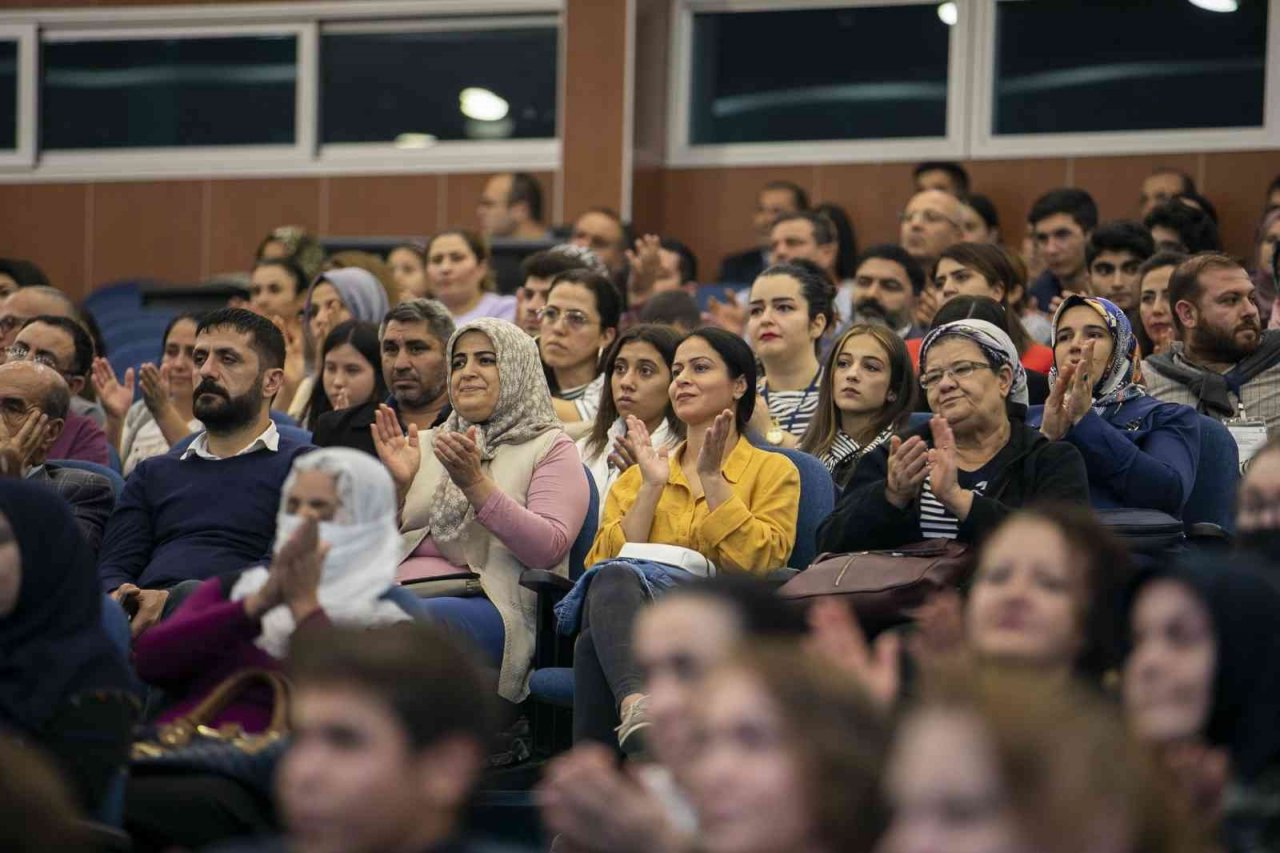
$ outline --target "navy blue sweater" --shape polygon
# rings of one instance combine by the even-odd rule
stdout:
[[[1098,508],[1128,507],[1154,509],[1181,518],[1184,504],[1190,495],[1196,476],[1200,438],[1199,415],[1188,406],[1160,401],[1150,396],[1141,396],[1107,408],[1101,416],[1092,410],[1066,433],[1063,439],[1079,449],[1084,458],[1089,480],[1091,505]],[[1028,424],[1038,427],[1042,420],[1043,407],[1033,407],[1028,414]]]
[[[127,582],[146,589],[164,588],[185,580],[200,580],[258,563],[271,551],[282,486],[296,456],[313,448],[309,445],[281,434],[277,451],[259,450],[249,454],[215,461],[194,456],[181,461],[182,448],[142,461],[131,474],[107,526],[99,560],[99,575],[105,592]]]

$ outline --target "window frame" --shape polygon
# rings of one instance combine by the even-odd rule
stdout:
[[[400,149],[387,143],[320,144],[320,34],[382,27],[398,30],[515,28],[529,21],[562,29],[564,0],[369,0],[357,4],[339,0],[321,0],[305,4],[286,2],[188,6],[98,7],[0,12],[0,38],[19,37],[19,152],[0,152],[0,183],[186,178],[269,177],[375,174],[483,172],[515,168],[556,171],[561,164],[560,138],[528,140],[465,140],[441,142],[425,149]],[[44,43],[59,41],[205,37],[292,34],[298,39],[295,111],[296,139],[292,145],[139,148],[39,151],[39,52]],[[563,34],[558,53],[563,64]]]
[[[996,98],[994,94],[996,49],[997,2],[1027,2],[1023,0],[969,0],[976,31],[974,62],[976,80],[972,92],[974,98],[968,148],[972,158],[1014,158],[1056,156],[1077,156],[1214,151],[1251,150],[1280,146],[1280,0],[1268,0],[1267,38],[1265,60],[1263,126],[1259,128],[1218,128],[999,135],[992,132]]]
[[[670,54],[672,58],[672,87],[668,110],[668,166],[691,167],[875,162],[888,160],[961,159],[966,136],[969,71],[964,57],[971,38],[972,16],[962,14],[956,25],[949,27],[946,135],[933,138],[892,138],[868,140],[832,140],[704,144],[691,144],[689,112],[692,86],[693,16],[700,13],[723,12],[797,11],[811,9],[898,6],[938,6],[937,0],[674,0],[678,5],[673,22]]]

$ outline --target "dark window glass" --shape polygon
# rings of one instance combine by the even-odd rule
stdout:
[[[354,34],[342,33],[324,34],[321,47],[321,139],[324,143],[391,142],[403,134],[429,134],[440,140],[556,137],[557,54],[558,32],[554,26],[512,29]],[[508,113],[501,119],[476,120],[461,113],[460,96],[464,89],[486,89],[508,103]]]
[[[694,144],[844,139],[868,139],[946,136],[946,123],[949,28],[939,19],[934,4],[904,6],[701,14],[694,15],[690,141]]]
[[[17,146],[17,95],[18,77],[17,73],[18,43],[14,41],[0,41],[0,150],[15,150]]]
[[[1140,3],[1111,0],[1003,0],[997,4],[997,56],[993,128],[996,134],[1016,134],[1262,126],[1268,4],[1262,0],[1243,0],[1235,13],[1214,13],[1197,8],[1185,0],[1144,0]]]
[[[295,140],[296,66],[297,43],[293,35],[239,37],[45,43],[42,48],[41,139],[45,149],[72,149],[293,144]]]

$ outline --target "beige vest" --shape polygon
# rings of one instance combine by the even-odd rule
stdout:
[[[456,565],[464,565],[480,576],[483,592],[500,613],[505,631],[505,641],[498,688],[499,695],[513,702],[520,702],[528,695],[528,679],[534,650],[536,626],[536,594],[519,586],[519,577],[525,568],[502,542],[473,518],[466,525],[462,536],[452,541],[435,543],[445,558]],[[533,470],[561,434],[559,429],[551,429],[532,440],[518,445],[499,445],[490,461],[482,463],[482,470],[505,495],[525,507]],[[436,429],[424,434],[422,442],[422,464],[407,494],[402,514],[402,541],[401,560],[409,556],[429,534],[428,521],[431,502],[441,478],[448,475],[432,453]],[[557,574],[568,576],[568,553],[554,569]]]

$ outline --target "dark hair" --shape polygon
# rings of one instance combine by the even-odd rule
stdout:
[[[594,213],[602,215],[611,219],[618,225],[621,235],[620,239],[622,248],[629,248],[633,243],[632,230],[630,224],[623,220],[620,214],[612,208],[607,206],[595,206],[587,209],[576,218],[575,223],[587,214]]]
[[[571,284],[581,286],[592,292],[596,303],[596,309],[601,319],[600,324],[602,329],[616,329],[619,324],[623,308],[623,299],[617,288],[608,277],[588,269],[572,269],[559,274],[552,281],[547,293],[548,298],[560,284]]]
[[[970,207],[982,218],[988,229],[994,230],[999,228],[999,221],[997,209],[989,197],[985,195],[975,193],[967,196],[964,201]]]
[[[1177,304],[1182,301],[1197,303],[1202,293],[1199,279],[1203,273],[1213,270],[1232,270],[1243,269],[1239,262],[1224,254],[1213,252],[1203,252],[1189,257],[1179,265],[1171,276],[1168,287],[1168,298],[1174,326],[1180,336],[1186,333],[1176,308]]]
[[[826,321],[823,336],[814,341],[815,352],[820,351],[821,339],[833,330],[836,322],[834,304],[836,292],[828,274],[811,261],[797,260],[771,265],[761,272],[757,279],[769,276],[783,276],[791,278],[799,284],[801,295],[808,307],[808,317],[811,321],[822,315]]]
[[[1217,209],[1208,198],[1194,191],[1184,191],[1173,196],[1173,200],[1180,200],[1192,207],[1196,207],[1204,212],[1217,225],[1219,221]]]
[[[847,212],[839,205],[825,201],[815,208],[815,212],[828,218],[834,227],[836,233],[837,251],[835,262],[835,275],[838,280],[850,279],[854,272],[857,253],[856,233],[852,222]]]
[[[511,174],[511,184],[507,201],[508,207],[521,202],[528,206],[530,218],[534,221],[541,221],[543,214],[542,190],[536,178],[525,172],[516,172]]]
[[[790,192],[793,197],[793,202],[796,209],[801,211],[809,209],[810,203],[807,192],[797,184],[793,182],[784,180],[775,180],[767,183],[763,186],[761,192],[773,190],[784,190]]]
[[[926,276],[925,272],[918,262],[907,251],[897,244],[885,243],[872,246],[866,249],[859,255],[855,264],[855,276],[858,269],[869,260],[878,259],[890,261],[899,264],[907,274],[913,293],[918,296],[924,289]]]
[[[240,308],[221,308],[205,314],[197,326],[197,336],[212,329],[227,328],[250,337],[250,345],[259,359],[259,376],[267,370],[283,368],[285,359],[285,345],[282,333],[272,322],[250,311]]]
[[[413,299],[406,300],[392,307],[385,316],[379,329],[379,339],[384,335],[388,324],[393,321],[406,324],[421,323],[427,325],[428,333],[439,341],[443,352],[456,329],[455,322],[445,306],[437,300],[423,297]]]
[[[967,172],[959,163],[952,161],[927,161],[919,164],[913,169],[913,180],[918,180],[923,173],[931,171],[941,171],[946,173],[955,185],[959,195],[962,199],[969,194],[970,180]]]
[[[38,323],[62,330],[71,337],[74,349],[73,359],[68,372],[76,376],[87,376],[92,366],[95,352],[93,341],[89,334],[80,323],[67,317],[51,315],[39,315],[26,321],[22,329]]]
[[[696,256],[686,244],[674,238],[664,237],[660,241],[661,248],[674,253],[678,256],[678,263],[682,284],[697,281],[698,265]]]
[[[163,332],[161,340],[161,347],[160,358],[163,359],[169,336],[178,323],[186,321],[192,322],[198,328],[204,316],[204,312],[189,311],[179,313],[170,319]]]
[[[726,366],[730,379],[744,378],[746,385],[745,393],[737,402],[735,417],[736,426],[740,435],[745,435],[755,407],[757,379],[757,367],[754,353],[740,336],[716,327],[705,326],[688,334],[681,340],[681,344],[695,337],[702,339],[717,353]]]
[[[302,687],[352,687],[373,695],[393,714],[414,750],[421,750],[452,736],[468,737],[484,748],[492,733],[493,708],[483,676],[469,649],[456,643],[449,634],[437,627],[417,620],[372,628],[327,626],[295,634],[287,665],[293,682]]]
[[[14,280],[18,287],[39,286],[49,286],[50,283],[45,273],[34,263],[25,259],[11,258],[0,258],[0,274],[6,275]]]
[[[1012,298],[1015,290],[1026,289],[1025,268],[1008,252],[999,245],[962,242],[948,247],[940,253],[939,262],[945,257],[979,273],[991,284],[1001,284],[1004,291],[1003,300],[999,303],[1004,310],[1007,322],[1007,330],[1019,354],[1023,353],[1034,343],[1022,325]],[[939,263],[935,263],[932,273],[936,277]]]
[[[389,394],[382,371],[378,327],[367,321],[347,320],[332,329],[324,339],[317,365],[317,376],[303,418],[303,423],[314,427],[318,418],[325,413],[333,410],[332,402],[328,397],[323,385],[324,359],[332,350],[349,343],[368,363],[374,372],[375,380],[371,400],[378,402],[385,400]]]
[[[425,264],[426,257],[426,246],[424,242],[413,240],[414,241],[405,242],[398,244],[389,249],[387,253],[388,261],[391,254],[397,251],[408,251],[414,254]]]
[[[1118,220],[1100,224],[1091,232],[1086,245],[1086,263],[1091,266],[1098,255],[1104,252],[1127,252],[1133,255],[1140,261],[1145,261],[1155,253],[1155,246],[1149,230],[1141,223],[1129,220]]]
[[[1194,194],[1198,191],[1193,178],[1186,172],[1172,167],[1158,166],[1151,172],[1150,177],[1167,174],[1177,176],[1182,182],[1182,188],[1178,194]]]
[[[701,312],[694,297],[684,290],[674,290],[655,293],[647,299],[640,310],[639,322],[674,326],[685,332],[695,329],[701,325],[702,319]]]
[[[606,377],[601,392],[600,405],[585,447],[588,456],[594,456],[605,450],[609,439],[608,432],[619,416],[613,393],[611,378],[615,364],[623,346],[637,341],[647,343],[659,352],[669,371],[674,360],[675,351],[682,338],[681,333],[669,326],[649,323],[642,323],[626,329],[610,346],[603,359],[603,371]],[[685,426],[675,415],[668,395],[665,417],[669,429],[678,435],[683,435]],[[687,296],[683,292],[675,292]]]
[[[1269,200],[1270,195],[1280,190],[1280,174],[1277,174],[1272,180],[1268,186],[1266,193]]]
[[[577,269],[590,269],[589,265],[577,255],[555,249],[550,249],[531,254],[521,262],[521,283],[531,277],[541,279],[552,279],[562,273]]]
[[[910,411],[914,402],[916,382],[910,355],[901,337],[890,328],[877,324],[855,324],[845,331],[834,342],[825,359],[823,381],[820,385],[817,407],[799,444],[800,450],[820,457],[829,451],[841,428],[834,397],[835,368],[841,351],[849,339],[864,335],[873,337],[887,353],[890,378],[888,391],[895,395],[895,399],[886,401],[877,418],[869,437],[855,437],[864,445],[891,425],[897,427]]]
[[[1186,260],[1189,256],[1183,253],[1168,251],[1161,251],[1154,254],[1145,260],[1140,266],[1138,272],[1140,280],[1153,270],[1171,266],[1176,267]]]
[[[464,240],[475,257],[478,263],[488,263],[491,255],[489,245],[486,239],[477,232],[466,229],[446,229],[431,236],[428,241],[425,254],[429,257],[431,247],[436,240],[448,236],[457,236]],[[495,288],[494,270],[490,266],[482,283],[482,290],[491,291]]]
[[[813,210],[804,209],[799,211],[783,214],[775,219],[771,228],[788,221],[805,221],[811,225],[815,243],[819,245],[832,245],[838,242],[836,227],[833,221],[823,213]]]
[[[294,282],[294,293],[295,297],[305,293],[309,284],[306,274],[300,265],[291,257],[262,259],[256,261],[252,269],[255,270],[262,267],[277,267],[283,269]]]
[[[1181,242],[1189,254],[1221,251],[1221,246],[1217,225],[1206,212],[1176,199],[1172,199],[1155,207],[1145,218],[1144,225],[1153,232],[1156,227],[1168,228],[1178,233]]]
[[[1089,232],[1097,225],[1098,219],[1097,205],[1091,195],[1083,190],[1072,188],[1060,188],[1048,192],[1039,197],[1033,204],[1028,215],[1028,222],[1034,227],[1037,222],[1056,214],[1065,214],[1071,217],[1085,232]]]
[[[1156,253],[1142,263],[1138,270],[1139,287],[1141,290],[1141,282],[1150,272],[1167,267],[1178,267],[1188,256],[1179,252],[1164,251]],[[1130,313],[1131,325],[1141,353],[1148,356],[1154,352],[1155,344],[1149,336],[1137,310]]]

